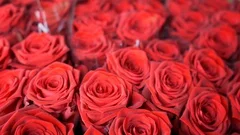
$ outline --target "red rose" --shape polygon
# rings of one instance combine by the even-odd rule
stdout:
[[[213,134],[217,134],[222,135],[226,134],[230,125],[230,121],[228,117],[229,110],[228,105],[227,99],[221,95],[217,93],[214,89],[207,87],[196,87],[191,93],[189,97],[188,102],[182,116],[180,117],[181,123],[180,134],[188,134],[188,135],[192,134],[196,135]]]
[[[240,13],[235,11],[225,10],[226,11],[221,11],[215,14],[212,19],[211,18],[212,23],[225,23],[231,26],[239,33],[240,31]]]
[[[73,34],[72,39],[72,48],[73,54],[75,58],[76,63],[81,63],[85,65],[90,69],[94,69],[103,65],[106,59],[106,54],[116,49],[116,45],[112,40],[107,37],[101,27],[94,24],[86,25],[88,24],[82,24],[77,26],[75,26],[79,29]]]
[[[192,0],[166,0],[166,4],[167,8],[171,14],[173,16],[177,16],[183,13],[184,12],[189,10],[189,8],[190,10],[193,4],[194,6],[194,1]]]
[[[110,126],[109,130],[109,134],[112,135],[136,135],[140,134],[153,135],[170,135],[171,133],[171,124],[166,114],[162,112],[158,111],[151,111],[139,109],[122,109],[117,115],[116,117]]]
[[[150,71],[149,62],[147,56],[145,52],[136,48],[123,48],[125,49],[120,49],[112,53],[107,56],[107,62],[106,60],[107,67],[109,71],[114,73],[131,83],[138,89],[142,88],[144,84],[144,82],[143,81],[149,77],[149,69]]]
[[[63,63],[57,62],[55,62],[40,70],[32,79],[29,84],[26,95],[29,100],[33,101],[33,103],[39,106],[44,110],[51,113],[60,113],[67,110],[67,109],[72,107],[71,106],[72,102],[73,102],[74,94],[76,91],[79,81],[79,71],[75,69],[69,65]]]
[[[152,39],[154,40],[149,41],[147,45],[145,47],[144,45],[144,50],[146,53],[149,59],[155,61],[173,60],[177,60],[181,58],[180,49],[179,51],[178,44],[174,41],[170,40],[166,40]]]
[[[83,134],[86,135],[105,135],[98,130],[92,126],[91,127],[87,129],[87,131]]]
[[[18,135],[33,134],[37,134],[66,135],[74,135],[73,130],[73,124],[69,123],[68,124],[64,124],[59,121],[55,118],[49,114],[40,109],[33,106],[29,106],[29,107],[24,108],[14,112],[1,117],[0,118],[0,134],[3,135]]]
[[[238,39],[237,34],[235,30],[229,26],[224,24],[220,24],[209,28],[203,29],[200,33],[197,39],[194,41],[196,46],[199,48],[211,48],[216,51],[219,56],[225,59],[226,59],[230,58],[237,49],[238,45]]]
[[[154,12],[164,15],[166,15],[166,12],[164,7],[160,1],[156,0],[115,0],[111,2],[113,3],[111,4],[115,7],[112,9],[116,10],[117,13],[120,13],[127,12],[135,10],[139,11],[143,11],[143,10],[145,11]]]
[[[0,20],[1,25],[0,28],[0,33],[4,33],[8,32],[19,25],[19,23],[21,23],[22,19],[20,22],[20,20],[23,16],[24,12],[24,8],[19,8],[15,6],[12,4],[7,4],[5,5],[0,7],[0,15],[1,19]]]
[[[128,107],[133,108],[137,108],[141,106],[145,101],[145,100],[141,95],[136,92],[132,90],[132,85],[126,81],[116,75],[112,73],[107,72],[103,70],[97,70],[95,71],[91,71],[87,73],[82,82],[80,89],[80,98],[78,104],[78,108],[82,119],[87,128],[91,126],[91,125],[100,126],[106,125],[111,119],[115,117],[117,112],[122,108]]]
[[[232,76],[232,72],[229,68],[224,62],[212,49],[207,48],[205,49],[196,50],[192,49],[189,50],[184,58],[184,63],[188,64],[192,69],[196,70],[196,74],[195,75],[193,74],[195,85],[200,79],[201,81],[202,76],[213,83],[217,86],[221,86],[223,84]]]
[[[179,116],[179,115],[187,101],[189,93],[190,93],[192,86],[192,79],[191,75],[190,70],[187,65],[184,65],[184,64],[171,61],[163,61],[165,62],[157,63],[152,63],[151,65],[150,76],[146,83],[147,92],[149,93],[150,91],[150,98],[154,105],[156,105],[158,108],[174,114]]]
[[[84,15],[77,17],[76,16],[75,23],[78,24],[74,26],[81,25],[83,25],[80,23],[90,24],[92,23],[97,25],[101,27],[102,27],[102,28],[106,34],[111,36],[115,36],[115,33],[118,22],[118,14],[114,13],[116,12],[111,11],[107,12],[95,12],[91,14]]]
[[[240,132],[240,126],[239,128],[240,120],[240,87],[239,82],[235,82],[237,83],[230,84],[229,87],[228,92],[227,94],[230,101],[232,113],[232,125],[235,129],[236,128],[237,131]]]
[[[16,5],[27,6],[34,3],[35,2],[37,1],[33,0],[23,0],[25,1],[21,0],[11,0],[11,4],[12,3]]]
[[[111,7],[111,2],[108,0],[88,0],[86,1],[82,1],[78,4],[76,6],[75,11],[75,15],[77,16],[81,16],[91,14],[94,12],[102,12],[109,11]]]
[[[53,36],[49,34],[37,33],[32,33],[24,40],[17,44],[12,47],[12,49],[16,57],[16,58],[13,63],[12,66],[16,67],[29,68],[38,68],[43,67],[55,61],[64,61],[66,58],[66,54],[69,50],[65,43],[64,38],[65,37],[59,36]]]
[[[5,69],[10,62],[10,56],[9,52],[10,46],[8,41],[4,38],[0,38],[0,69]]]
[[[207,24],[208,20],[207,15],[206,17],[203,13],[196,11],[188,11],[184,13],[183,13],[178,16],[174,17],[170,25],[171,26],[171,30],[169,31],[171,36],[179,38],[186,41],[190,42],[194,39],[195,39],[201,29]]]
[[[16,70],[6,70],[0,71],[0,104],[1,108],[0,109],[0,116],[2,116],[18,109],[22,107],[23,105],[23,98],[24,100],[23,91],[24,87],[26,84],[27,77],[26,72],[27,71],[23,70],[18,69]]]
[[[121,14],[120,19],[120,21],[116,32],[120,39],[127,43],[127,45],[133,45],[137,40],[142,41],[146,41],[150,39],[155,36],[162,27],[166,19],[166,17],[153,12],[141,11],[137,11],[139,12],[129,12]]]
[[[196,6],[197,4],[196,8],[201,11],[207,13],[205,14],[210,14],[210,15],[215,13],[221,10],[230,9],[230,2],[227,0],[196,0],[196,4],[195,2]]]
[[[32,12],[31,14],[30,23],[32,31],[41,31],[46,33],[49,32],[55,33],[59,32],[64,28],[64,24],[65,24],[67,20],[66,15],[68,15],[68,13],[70,6],[70,1],[66,0],[56,0],[50,1],[44,0],[46,1],[38,1],[41,3],[35,2],[33,6],[33,7],[30,12]],[[40,7],[39,5],[40,3]]]

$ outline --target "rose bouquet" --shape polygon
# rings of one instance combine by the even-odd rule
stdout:
[[[0,0],[0,131],[0,135],[85,135],[234,135],[240,135],[240,1],[236,0],[229,1],[225,0],[23,0]]]

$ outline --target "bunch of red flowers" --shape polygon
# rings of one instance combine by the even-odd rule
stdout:
[[[76,134],[97,135],[168,135],[172,134],[189,135],[240,135],[240,129],[240,34],[240,2],[236,0],[231,1],[223,0],[23,0],[0,0],[0,122],[0,135],[9,135],[39,134],[50,135],[72,135]]]

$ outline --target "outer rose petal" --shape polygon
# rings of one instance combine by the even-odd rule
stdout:
[[[114,73],[131,83],[135,86],[137,90],[139,90],[143,87],[144,83],[143,81],[149,77],[149,69],[150,71],[149,62],[147,56],[145,52],[136,48],[123,48],[125,49],[120,49],[112,53],[107,56],[107,62],[106,60],[107,67],[109,71]]]
[[[74,93],[76,92],[77,86],[79,82],[79,71],[75,69],[69,65],[63,63],[57,62],[55,62],[40,70],[36,75],[30,82],[27,92],[27,98],[32,101],[37,105],[41,107],[44,110],[51,113],[60,113],[67,110],[71,105],[73,101],[74,97]]]
[[[38,68],[43,67],[55,61],[64,61],[66,58],[66,54],[69,50],[65,43],[64,38],[65,37],[59,36],[53,36],[49,34],[41,33],[32,33],[24,40],[17,44],[12,47],[12,49],[16,57],[12,64],[13,67],[26,68]]]
[[[40,134],[47,134],[47,133],[55,135],[74,135],[73,130],[73,124],[71,123],[65,125],[56,119],[56,118],[40,109],[35,107],[36,106],[31,106],[24,108],[14,112],[8,114],[4,116],[0,117],[0,134],[3,135],[11,135],[9,134],[19,135],[35,133]]]
[[[84,134],[85,135],[103,135],[103,133],[102,133],[92,126],[91,127],[90,126]]]
[[[4,38],[0,38],[0,69],[5,69],[10,62],[11,61],[10,58],[9,50],[10,48],[9,42]]]

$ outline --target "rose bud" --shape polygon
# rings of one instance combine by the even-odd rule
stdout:
[[[192,79],[191,75],[190,70],[187,65],[181,63],[170,61],[164,61],[160,63],[151,62],[150,78],[146,81],[146,88],[143,93],[145,93],[144,96],[147,92],[149,96],[148,98],[153,102],[153,104],[156,106],[160,109],[169,112],[178,116],[180,116],[180,114],[187,101],[190,91],[191,93],[192,85]]]
[[[198,37],[194,42],[196,47],[199,48],[211,48],[216,51],[219,56],[224,59],[228,59],[234,54],[238,47],[238,39],[236,31],[228,25],[224,24],[218,24],[220,25],[215,25],[212,27],[201,30]]]
[[[211,82],[215,84],[215,86],[219,87],[228,81],[228,80],[232,75],[232,71],[224,62],[216,53],[214,50],[207,48],[198,50],[191,49],[189,50],[184,58],[184,63],[185,63],[190,66],[190,68],[195,70],[195,72],[193,72],[192,76],[194,79],[194,84],[198,84],[196,83],[203,78],[205,78]]]
[[[19,43],[13,46],[12,49],[16,57],[11,65],[12,66],[18,68],[28,68],[26,69],[40,68],[45,66],[55,61],[59,61],[62,62],[66,60],[66,55],[69,49],[68,48],[66,44],[65,45],[64,37],[59,35],[55,36],[49,34],[39,33],[32,33],[25,39]]]
[[[103,68],[95,71],[91,71],[87,73],[82,82],[79,92],[80,95],[78,105],[79,112],[81,116],[82,120],[86,127],[90,127],[92,125],[98,126],[102,130],[101,126],[105,126],[110,123],[113,118],[115,117],[117,112],[121,109],[126,107],[133,108],[139,108],[145,102],[145,98],[144,98],[138,93],[134,91],[132,85],[128,82],[123,79],[112,73],[106,72]]]
[[[170,135],[171,133],[171,128],[172,126],[166,114],[162,112],[158,111],[151,111],[140,109],[122,109],[117,115],[116,117],[110,126],[109,130],[109,134],[114,135],[136,135],[140,134],[153,135]]]
[[[129,46],[133,45],[138,39],[141,43],[142,42],[146,41],[154,37],[162,27],[166,19],[166,16],[163,16],[153,12],[141,11],[137,11],[139,12],[128,12],[121,14],[120,19],[120,21],[117,30],[117,34],[121,40],[122,40]]]
[[[143,48],[147,55],[150,60],[154,61],[158,61],[173,60],[180,60],[181,58],[181,54],[178,45],[175,41],[169,40],[164,40],[154,39],[150,41]]]
[[[19,135],[32,134],[45,135],[49,134],[54,135],[74,135],[73,130],[73,126],[75,126],[71,123],[62,123],[54,117],[53,116],[34,106],[28,106],[28,107],[18,110],[12,113],[10,113],[4,116],[0,117],[0,134],[3,135]]]
[[[149,62],[147,56],[145,52],[137,48],[123,48],[125,49],[120,49],[108,55],[107,58],[106,65],[107,63],[107,68],[109,71],[114,73],[132,84],[133,84],[136,89],[136,90],[140,90],[144,85],[144,80],[148,78],[149,76],[149,69],[150,71]]]
[[[193,134],[197,135],[197,134],[201,135],[206,134],[217,134],[222,135],[227,134],[230,125],[230,121],[228,115],[229,111],[227,98],[217,93],[214,89],[207,87],[196,87],[191,93],[189,97],[188,102],[184,111],[180,119],[181,123],[180,128],[180,134],[189,134],[187,135]]]

